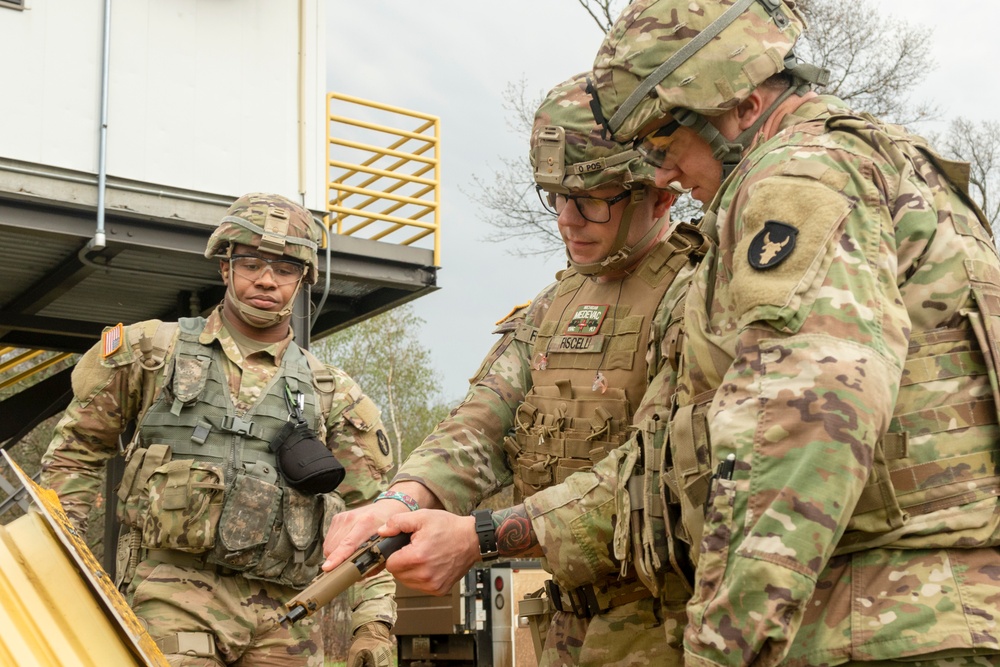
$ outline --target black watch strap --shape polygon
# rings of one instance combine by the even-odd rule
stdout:
[[[487,562],[495,560],[500,556],[497,544],[495,529],[492,518],[492,510],[486,509],[480,509],[472,512],[475,522],[475,528],[478,536],[480,548],[480,554],[482,561]]]

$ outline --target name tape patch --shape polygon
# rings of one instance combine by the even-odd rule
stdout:
[[[550,350],[554,352],[581,353],[599,353],[603,351],[605,336],[601,335],[595,336],[579,336],[564,335],[560,336],[555,336],[550,343]]]

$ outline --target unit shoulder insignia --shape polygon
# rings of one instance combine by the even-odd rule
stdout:
[[[767,220],[762,230],[758,232],[749,245],[747,254],[749,264],[754,268],[760,270],[767,270],[775,267],[782,263],[794,250],[798,233],[798,229],[789,224],[773,220]]]

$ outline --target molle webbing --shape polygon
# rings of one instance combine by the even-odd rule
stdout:
[[[871,473],[836,553],[854,551],[872,544],[902,548],[906,545],[880,536],[892,534],[905,535],[907,522],[916,517],[1000,496],[1000,453],[995,442],[998,419],[993,397],[967,398],[988,389],[987,369],[972,330],[954,329],[914,334],[902,375],[896,413],[886,434],[876,443]],[[670,424],[669,441],[673,467],[664,474],[664,483],[681,501],[684,525],[691,538],[692,558],[697,558],[704,519],[704,504],[709,494],[712,474],[708,417],[714,392],[706,392],[694,398],[691,404],[677,408]],[[907,406],[921,405],[928,383],[953,382],[959,399],[955,403],[942,405],[938,394],[934,405],[903,413]],[[936,544],[948,541],[946,537],[935,534]]]
[[[204,460],[225,461],[233,450],[233,438],[239,438],[243,444],[238,447],[244,464],[252,464],[259,459],[273,463],[273,455],[268,448],[269,441],[288,420],[288,408],[282,392],[286,381],[293,391],[301,391],[305,397],[305,413],[313,427],[317,426],[319,414],[306,360],[296,346],[290,345],[284,355],[281,366],[252,408],[245,414],[237,415],[233,406],[228,382],[223,372],[220,356],[224,354],[217,346],[207,347],[197,341],[205,322],[199,319],[187,318],[180,321],[182,329],[178,339],[169,379],[159,399],[143,417],[140,429],[143,442],[171,445],[173,458],[195,457]]]
[[[142,418],[138,430],[139,449],[134,451],[121,487],[127,495],[119,505],[126,513],[122,520],[142,532],[143,549],[175,550],[196,556],[207,566],[227,568],[251,577],[293,586],[305,586],[316,574],[322,558],[320,528],[328,499],[294,491],[278,475],[269,443],[290,417],[284,388],[304,396],[303,416],[314,430],[322,420],[310,374],[310,361],[295,344],[289,346],[268,386],[261,389],[250,411],[237,415],[223,367],[225,354],[218,345],[205,346],[198,341],[206,321],[193,318],[179,321],[181,329],[160,395]],[[322,392],[324,378],[316,380]],[[325,370],[332,388],[334,378]],[[153,484],[155,475],[165,478]]]
[[[664,483],[671,495],[677,498],[681,504],[682,529],[687,535],[678,535],[689,543],[691,562],[697,562],[704,523],[704,508],[709,494],[712,472],[707,413],[711,405],[715,390],[696,395],[690,404],[677,408],[670,422],[668,438],[671,467],[663,473]]]
[[[990,390],[989,371],[973,330],[951,329],[913,336],[902,376],[897,408],[887,433],[878,444],[872,473],[860,497],[842,544],[851,545],[865,540],[863,533],[871,531],[870,522],[875,517],[887,521],[889,530],[902,528],[908,517],[920,516],[1000,495],[999,450],[994,440],[998,423],[995,397],[983,395],[984,390]],[[930,383],[950,383],[955,389],[946,396],[952,403],[925,405],[918,392]]]
[[[567,270],[534,340],[531,390],[515,415],[515,434],[504,443],[515,472],[515,502],[547,486],[560,483],[575,472],[587,470],[626,440],[634,412],[646,390],[650,372],[645,361],[655,314],[674,278],[696,252],[704,252],[704,239],[694,226],[680,225],[670,237],[655,247],[626,278],[619,281],[596,282]],[[600,311],[600,321],[577,317],[580,313]],[[599,370],[607,385],[602,391],[596,381]]]

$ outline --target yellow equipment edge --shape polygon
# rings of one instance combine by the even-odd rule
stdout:
[[[168,663],[141,621],[130,608],[124,598],[114,585],[113,580],[101,566],[82,538],[75,530],[61,506],[55,492],[38,486],[4,450],[2,456],[31,498],[38,513],[46,522],[67,556],[72,560],[93,596],[108,618],[116,624],[119,635],[130,651],[145,664],[154,667],[170,667]]]

